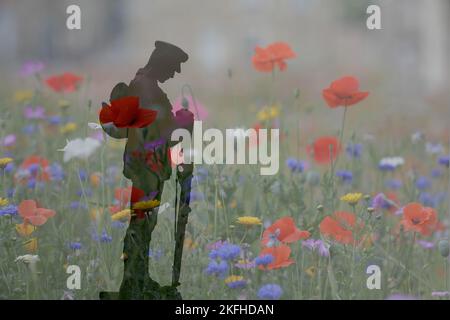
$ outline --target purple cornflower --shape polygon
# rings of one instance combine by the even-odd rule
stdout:
[[[321,256],[325,257],[329,257],[330,254],[329,249],[330,246],[326,243],[319,239],[317,240],[311,239],[307,239],[302,242],[302,245],[312,251],[316,251],[317,250]]]
[[[362,153],[363,145],[361,144],[357,144],[357,143],[355,144],[351,144],[347,145],[346,150],[346,154],[351,158],[360,158]]]
[[[258,294],[257,294],[260,299],[277,300],[280,298],[283,292],[282,288],[279,285],[275,284],[267,284],[263,286],[258,290]]]
[[[50,179],[53,181],[61,181],[64,179],[65,175],[64,171],[61,165],[60,164],[55,162],[56,163],[52,163],[48,168],[48,170],[50,177]]]
[[[27,61],[21,66],[19,74],[24,77],[29,76],[31,76],[42,71],[44,68],[44,64],[40,61]]]
[[[442,177],[443,173],[443,171],[439,168],[433,168],[431,172],[431,177],[434,178],[438,178]]]
[[[167,141],[163,138],[162,138],[149,142],[145,143],[144,145],[144,149],[147,151],[152,151],[161,146],[165,144],[166,142]]]
[[[2,139],[1,144],[6,147],[8,147],[13,146],[16,142],[17,139],[15,134],[8,134]]]
[[[61,124],[62,120],[61,116],[57,115],[52,115],[47,118],[48,123],[52,125],[57,125]]]
[[[36,129],[36,126],[33,124],[29,124],[27,125],[22,128],[22,132],[26,134],[30,135],[34,133],[35,133]]]
[[[45,109],[41,106],[37,106],[33,108],[32,106],[28,106],[24,108],[23,114],[26,119],[44,119],[45,117]]]
[[[339,170],[336,172],[336,176],[340,178],[342,183],[351,183],[353,179],[353,175],[351,171],[347,170]]]
[[[427,241],[423,240],[418,240],[416,241],[422,248],[427,249],[433,249],[435,245],[434,242]]]
[[[382,193],[378,193],[372,200],[372,206],[375,210],[379,210],[386,209],[388,210],[396,206],[394,202],[388,198],[387,197],[385,194]]]

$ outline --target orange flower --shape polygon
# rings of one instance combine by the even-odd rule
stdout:
[[[25,223],[30,223],[35,226],[39,226],[45,224],[49,218],[55,216],[55,211],[49,209],[43,208],[38,208],[37,204],[35,200],[24,200],[19,204],[18,209],[19,215],[23,218]]]
[[[263,234],[262,240],[262,244],[266,246],[266,245],[273,246],[274,242],[278,241],[284,243],[291,243],[299,240],[308,238],[311,234],[307,231],[302,231],[297,228],[294,221],[292,217],[287,216],[279,219],[265,230]]]
[[[52,76],[46,79],[45,82],[48,86],[56,92],[61,93],[68,93],[76,91],[77,88],[79,84],[82,80],[82,77],[80,77],[72,73],[67,72],[60,75],[58,75]]]
[[[287,66],[284,60],[296,57],[295,53],[290,47],[287,43],[281,42],[276,42],[264,48],[257,46],[255,49],[255,53],[252,58],[252,62],[255,69],[262,72],[269,72],[273,71],[276,65],[278,66],[281,71],[285,70]]]
[[[352,230],[356,224],[356,216],[351,213],[343,211],[338,211],[333,214],[333,216],[326,216],[322,221],[319,226],[320,231],[322,235],[330,237],[334,239],[334,240],[343,244],[348,244],[353,243],[354,239]]]
[[[359,84],[358,80],[354,77],[350,76],[346,76],[332,82],[329,88],[323,90],[323,97],[327,103],[330,108],[335,108],[339,106],[343,106],[345,107],[353,105],[359,102],[364,99],[368,96],[369,92],[363,92],[359,91]]]
[[[434,209],[430,207],[424,207],[419,203],[410,203],[403,208],[403,217],[401,223],[404,227],[406,231],[418,232],[425,236],[430,235],[434,231],[436,227],[438,222],[436,213]]]
[[[111,105],[105,104],[104,105],[101,110],[99,116],[100,123],[104,124],[112,122],[117,128],[142,128],[147,126],[154,122],[157,115],[157,111],[141,108],[139,105],[139,97],[129,96],[111,101]]]
[[[337,156],[341,150],[341,145],[338,139],[332,136],[323,136],[316,139],[312,145],[307,145],[307,152],[312,155],[316,163],[321,164],[327,164],[335,160]]]
[[[290,254],[292,250],[286,245],[279,245],[281,246],[266,247],[261,251],[260,256],[270,255],[273,257],[273,261],[265,266],[261,265],[258,267],[262,270],[266,269],[270,270],[275,269],[286,267],[294,263],[293,259],[289,259]]]

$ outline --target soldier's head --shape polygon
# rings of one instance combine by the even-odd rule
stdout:
[[[146,71],[154,78],[160,82],[164,82],[170,78],[173,78],[176,72],[179,73],[181,72],[181,63],[188,61],[188,56],[183,50],[176,46],[166,42],[160,41],[155,41],[155,48],[151,55],[149,61],[145,67]]]

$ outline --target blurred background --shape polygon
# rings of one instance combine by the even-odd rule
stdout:
[[[446,0],[421,1],[417,0],[236,0],[224,2],[205,0],[178,1],[156,0],[76,0],[66,1],[36,0],[30,1],[0,0],[0,70],[4,84],[2,90],[15,87],[23,81],[17,74],[21,64],[29,60],[44,61],[46,75],[68,71],[83,75],[90,80],[86,94],[97,105],[108,96],[113,85],[118,82],[131,80],[138,69],[146,64],[157,39],[175,43],[189,53],[190,59],[183,67],[181,75],[162,85],[172,101],[179,96],[182,85],[189,82],[197,96],[216,115],[228,110],[230,124],[239,118],[244,109],[251,113],[268,101],[267,88],[272,85],[270,74],[259,73],[252,68],[251,58],[257,45],[264,47],[275,41],[287,41],[297,54],[297,58],[288,61],[287,71],[276,75],[276,90],[279,101],[291,105],[294,89],[301,89],[301,107],[326,111],[320,92],[333,80],[350,73],[360,79],[362,89],[371,91],[371,100],[359,118],[363,127],[372,124],[363,120],[381,114],[384,120],[390,115],[393,121],[405,121],[409,117],[417,117],[422,125],[431,129],[445,127],[449,114],[449,93],[450,2]],[[381,7],[382,30],[367,30],[366,25],[366,7],[374,3]],[[81,30],[67,30],[66,25],[66,7],[75,3],[81,7]],[[235,97],[239,97],[239,103],[230,103]],[[297,110],[287,108],[286,113]],[[228,121],[221,116],[221,123]],[[329,121],[333,125],[333,116]]]

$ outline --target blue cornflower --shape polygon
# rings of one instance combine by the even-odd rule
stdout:
[[[215,260],[210,260],[210,261],[206,269],[205,268],[205,273],[209,275],[213,275],[218,277],[220,278],[224,278],[228,271],[228,265],[226,261],[221,261],[219,262]]]
[[[118,220],[114,221],[111,222],[111,227],[115,229],[122,229],[126,227],[127,225],[127,223],[126,222],[122,222]]]
[[[86,210],[87,208],[87,207],[86,203],[83,203],[78,201],[74,201],[70,203],[70,208],[75,210],[79,209],[83,209]]]
[[[15,169],[15,164],[12,162],[9,163],[5,166],[3,170],[4,170],[5,173],[10,173],[14,171]]]
[[[78,250],[82,249],[82,244],[79,242],[73,242],[69,243],[69,248],[73,250]]]
[[[275,284],[266,284],[261,287],[258,291],[258,296],[260,299],[277,300],[280,298],[283,292],[282,288],[279,285]]]
[[[420,190],[425,190],[430,188],[431,186],[431,181],[428,177],[424,176],[422,176],[418,178],[415,183],[416,188]]]
[[[443,155],[438,158],[438,164],[448,167],[449,167],[450,163],[450,155]]]
[[[0,207],[0,216],[11,215],[17,215],[18,211],[17,210],[17,206],[11,204],[6,206]]]
[[[347,145],[346,150],[347,155],[351,158],[360,158],[362,153],[363,146],[362,144],[354,143],[356,144],[351,144]]]
[[[447,195],[445,192],[441,192],[434,194],[432,194],[427,192],[423,192],[421,193],[420,193],[418,198],[420,203],[421,203],[425,206],[436,208],[437,207],[445,200]]]
[[[336,176],[340,178],[343,183],[351,183],[353,179],[353,175],[351,171],[347,170],[339,170],[336,172]]]
[[[304,161],[300,161],[294,158],[288,158],[286,162],[286,164],[292,172],[303,172],[305,169],[306,165]]]
[[[255,264],[258,266],[266,266],[271,263],[273,262],[274,258],[271,254],[267,254],[260,256],[256,258],[255,259]]]
[[[112,237],[107,234],[106,230],[104,230],[101,235],[99,241],[100,239],[100,242],[104,243],[108,243],[112,242]]]
[[[442,177],[443,173],[443,171],[439,168],[433,168],[431,172],[431,177],[434,178],[438,178]]]
[[[162,249],[152,250],[150,247],[148,254],[149,257],[155,259],[155,260],[159,260],[162,257],[163,253]]]
[[[33,134],[36,130],[36,126],[34,124],[30,124],[23,127],[22,132],[29,135]]]
[[[190,194],[190,199],[192,202],[197,201],[203,201],[205,198],[204,194],[202,192],[198,191],[192,190]]]
[[[88,173],[83,169],[79,169],[78,172],[79,178],[81,181],[85,181],[88,177]]]
[[[50,179],[53,181],[61,181],[64,179],[65,175],[64,171],[61,165],[60,164],[55,162],[56,163],[52,163],[49,167]]]
[[[220,258],[223,260],[232,260],[238,257],[241,251],[241,249],[238,245],[230,244],[229,245],[228,243],[223,245],[219,248],[215,250],[212,250],[210,254],[210,258],[214,259],[216,258]]]
[[[390,189],[397,190],[401,188],[402,188],[403,184],[401,180],[397,179],[389,179],[385,181],[385,186]]]
[[[47,119],[49,123],[49,124],[53,125],[57,125],[61,124],[62,120],[61,116],[57,115],[53,115],[53,116],[48,117],[48,119]]]

